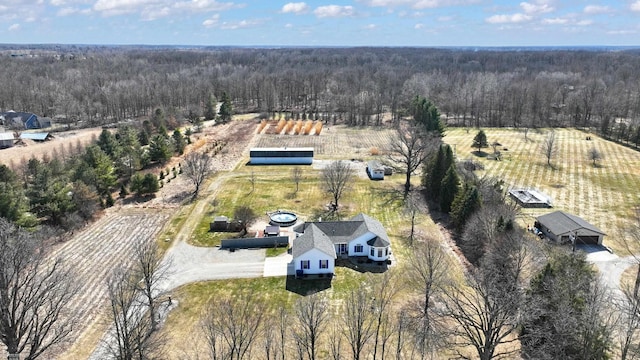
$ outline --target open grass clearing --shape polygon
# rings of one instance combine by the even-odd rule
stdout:
[[[452,128],[447,130],[444,141],[454,147],[455,153],[459,160],[471,159],[481,162],[486,170],[477,172],[479,176],[491,176],[504,180],[507,187],[534,187],[552,197],[554,209],[522,209],[521,225],[532,224],[536,216],[556,210],[561,210],[578,215],[608,233],[603,242],[621,256],[628,255],[619,239],[624,227],[628,225],[631,218],[633,208],[640,203],[640,195],[637,191],[640,187],[640,153],[626,147],[576,129],[556,129],[557,154],[552,160],[553,168],[547,166],[545,157],[540,149],[542,143],[550,129],[530,130],[525,142],[524,133],[516,129],[492,128],[484,129],[489,143],[496,141],[500,143],[503,160],[499,161],[474,156],[472,152],[478,150],[471,147],[473,138],[478,131],[474,129]],[[586,154],[593,146],[605,156],[599,162],[599,166],[594,166]],[[587,134],[593,140],[586,140]],[[484,151],[492,152],[491,148]]]

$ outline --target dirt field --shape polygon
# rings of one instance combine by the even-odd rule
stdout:
[[[386,149],[392,138],[395,131],[385,127],[378,128],[376,127],[349,127],[343,125],[329,126],[324,127],[320,135],[285,135],[259,134],[256,147],[313,147],[315,151],[315,156],[322,158],[336,158],[336,156],[343,158],[370,156],[372,147],[382,151]]]
[[[67,154],[77,152],[78,148],[83,148],[88,144],[99,136],[102,128],[91,128],[89,129],[76,130],[68,132],[54,133],[54,138],[45,142],[36,142],[30,141],[25,145],[18,145],[11,148],[0,150],[0,163],[4,164],[12,168],[19,165],[22,161],[26,161],[33,157],[41,159],[45,156],[51,157],[55,152],[64,158]]]

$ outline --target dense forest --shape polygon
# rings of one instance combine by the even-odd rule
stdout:
[[[394,119],[404,115],[411,100],[418,94],[436,103],[449,126],[502,126],[525,127],[565,126],[592,127],[607,136],[632,141],[640,114],[640,56],[639,51],[537,50],[472,50],[408,48],[317,48],[259,49],[237,48],[190,49],[164,48],[53,46],[0,52],[0,77],[4,80],[0,90],[0,110],[28,111],[72,124],[100,125],[152,115],[156,108],[162,107],[166,113],[179,118],[202,114],[212,95],[219,100],[226,91],[238,112],[313,114],[317,118],[354,125],[381,125],[383,113],[391,113]]]

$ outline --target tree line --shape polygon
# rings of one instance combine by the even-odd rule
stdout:
[[[409,114],[411,99],[417,94],[437,104],[449,125],[483,127],[507,126],[520,127],[575,126],[599,129],[605,135],[636,142],[637,120],[640,113],[640,57],[637,51],[531,50],[483,50],[400,48],[306,49],[157,49],[86,46],[66,49],[68,56],[53,56],[43,50],[41,55],[31,58],[0,56],[0,76],[4,79],[0,91],[0,109],[32,112],[71,124],[98,125],[149,116],[159,107],[174,117],[205,116],[211,99],[228,98],[238,112],[290,113],[353,125],[381,125],[383,113],[390,113],[394,120]]]

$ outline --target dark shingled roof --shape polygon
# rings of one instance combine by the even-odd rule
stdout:
[[[333,243],[329,237],[312,222],[308,227],[305,228],[305,232],[294,240],[294,245],[292,249],[292,254],[294,258],[298,257],[315,248],[334,258],[336,257],[335,249]]]
[[[368,242],[369,246],[382,247],[390,246],[390,243],[386,231],[380,222],[362,213],[361,213],[346,221],[309,222],[295,227],[293,231],[306,234],[308,230],[311,226],[315,226],[329,238],[333,244],[343,243],[347,243],[356,238],[370,232],[376,235],[373,245]]]
[[[538,222],[548,228],[553,234],[560,235],[569,233],[581,229],[587,229],[594,232],[605,235],[603,231],[579,217],[562,211],[556,211],[537,218]]]

